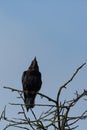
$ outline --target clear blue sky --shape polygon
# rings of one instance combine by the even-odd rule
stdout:
[[[14,88],[20,89],[22,88],[21,81],[21,76],[23,71],[27,69],[30,64],[32,59],[36,56],[39,64],[40,70],[42,73],[42,77],[43,83],[42,88],[40,92],[52,97],[52,98],[56,98],[57,91],[60,85],[61,85],[68,80],[78,66],[87,61],[87,0],[66,0],[61,1],[55,0],[37,0],[33,1],[27,0],[2,0],[0,3],[0,114],[3,109],[6,103],[7,107],[7,111],[9,112],[8,116],[13,115],[14,118],[17,109],[7,104],[10,102],[16,102],[16,97],[15,93],[11,93],[10,91],[3,89],[3,86],[16,87]],[[87,89],[87,66],[85,66],[78,74],[70,85],[69,92],[66,91],[63,96],[64,99],[75,96],[74,93],[77,89],[80,93],[85,89]],[[87,103],[82,102],[78,105],[77,110],[72,111],[75,115],[78,111],[81,112],[87,108]],[[87,121],[83,121],[78,123],[80,126],[76,130],[81,130],[87,127]],[[38,96],[36,100],[39,103],[46,102]],[[0,129],[2,130],[5,123],[0,123]],[[35,108],[34,109],[38,114],[41,109]],[[18,129],[10,128],[7,130],[16,130]]]

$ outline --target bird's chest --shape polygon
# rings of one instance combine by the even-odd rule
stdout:
[[[27,75],[27,79],[26,82],[27,80],[27,85],[30,87],[35,87],[38,83],[38,77],[35,75],[29,75],[28,77]]]

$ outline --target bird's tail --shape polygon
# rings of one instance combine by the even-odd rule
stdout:
[[[32,97],[28,97],[27,99],[26,97],[25,103],[27,111],[30,109],[28,108],[33,108],[34,106],[34,98]]]

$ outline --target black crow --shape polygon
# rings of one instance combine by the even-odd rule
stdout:
[[[30,66],[29,66],[28,70],[24,71],[22,77],[22,82],[24,94],[24,102],[26,106],[27,111],[30,109],[28,108],[33,108],[34,106],[35,96],[36,98],[37,93],[40,89],[42,84],[41,75],[40,71],[39,73],[39,68],[38,63],[36,59],[36,56],[33,61],[32,61]]]

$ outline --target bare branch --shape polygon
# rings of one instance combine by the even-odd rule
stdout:
[[[79,94],[77,90],[75,93],[75,97],[70,100],[70,99],[62,101],[61,102],[60,98],[63,88],[67,88],[67,86],[75,77],[80,70],[86,63],[85,63],[76,69],[76,70],[69,80],[61,86],[60,87],[58,91],[56,96],[56,100],[55,100],[50,97],[46,95],[41,93],[36,93],[40,96],[43,97],[50,102],[48,103],[50,104],[44,104],[46,103],[40,104],[36,104],[34,105],[38,107],[42,107],[47,108],[43,110],[39,116],[38,118],[36,115],[36,114],[33,109],[29,109],[31,110],[29,111],[32,115],[32,120],[30,116],[29,118],[26,112],[25,105],[26,104],[20,103],[10,103],[10,105],[12,105],[16,106],[21,107],[21,111],[18,112],[18,118],[14,118],[10,119],[7,117],[6,116],[6,105],[5,107],[1,114],[0,119],[0,121],[4,120],[8,123],[7,124],[4,129],[5,130],[6,130],[10,127],[14,127],[27,130],[33,129],[31,130],[46,130],[50,128],[54,128],[54,130],[73,130],[77,128],[79,126],[75,124],[80,120],[85,119],[83,120],[87,119],[87,109],[86,111],[82,111],[84,112],[78,116],[69,116],[70,112],[71,112],[71,108],[73,108],[76,104],[76,103],[82,99],[84,100],[82,101],[87,101],[86,99],[84,99],[82,98],[87,96],[87,90],[85,90],[81,93]],[[13,92],[17,92],[19,100],[21,98],[24,103],[24,100],[23,95],[24,91],[9,87],[4,86],[6,87],[3,88],[11,90]]]
[[[56,100],[53,99],[41,93],[36,93],[39,95],[42,97],[43,97],[47,99],[52,102],[56,103]],[[19,92],[24,93],[24,91],[16,89],[9,87],[4,86],[3,88],[8,89],[9,89],[13,92]]]
[[[58,102],[59,98],[61,92],[63,88],[67,88],[66,87],[74,78],[79,71],[86,63],[84,63],[79,67],[78,67],[70,79],[60,87],[60,88],[57,95],[57,100]]]

